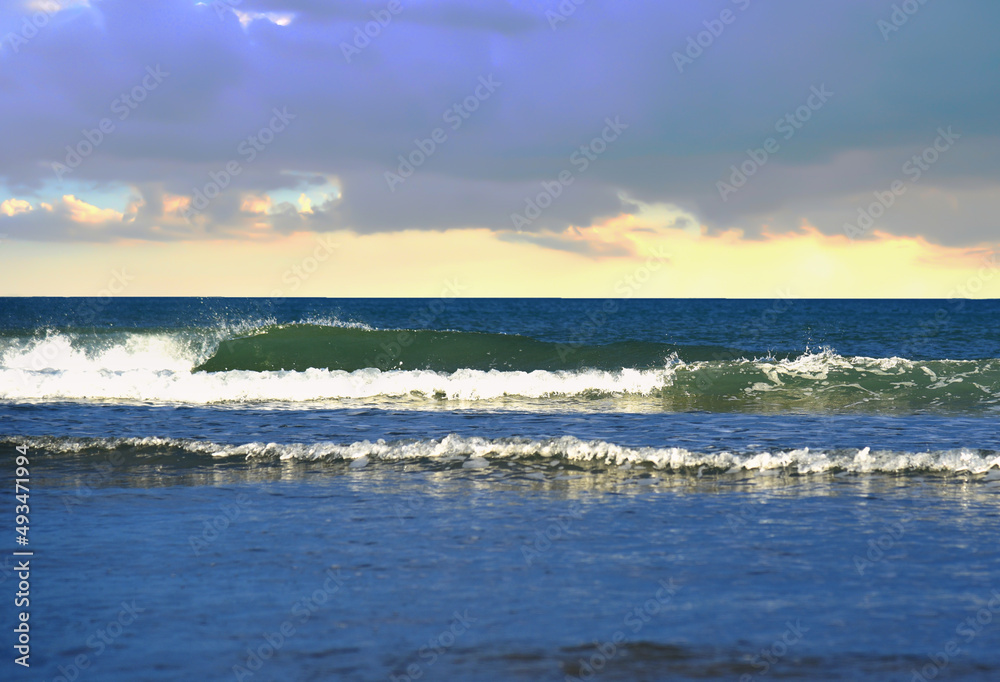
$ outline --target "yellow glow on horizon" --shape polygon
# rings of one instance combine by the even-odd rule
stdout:
[[[278,235],[261,230],[256,239],[173,242],[59,243],[3,242],[0,261],[5,273],[1,295],[94,295],[115,270],[135,274],[124,295],[384,297],[438,297],[449,287],[458,288],[462,296],[569,297],[617,298],[622,297],[817,298],[1000,297],[995,246],[964,248],[935,245],[919,237],[899,237],[877,232],[869,239],[854,241],[842,235],[827,236],[805,223],[799,231],[749,239],[734,230],[712,235],[688,214],[647,206],[635,214],[624,214],[595,225],[547,235],[542,244],[508,239],[488,229],[457,229],[438,232],[410,231],[364,235],[346,231],[325,235],[306,233]]]

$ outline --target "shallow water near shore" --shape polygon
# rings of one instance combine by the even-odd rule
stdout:
[[[997,427],[997,303],[985,302],[743,302],[623,301],[598,325],[605,302],[489,301],[288,301],[144,299],[113,301],[80,326],[81,299],[4,299],[0,317],[0,457],[10,464],[20,445],[31,458],[32,668],[43,679],[148,680],[669,679],[995,679],[1000,672],[1000,431]],[[449,332],[456,356],[486,348],[476,367],[450,366],[395,346],[404,330]],[[303,352],[274,331],[301,324],[352,331],[349,366],[316,366],[339,351],[336,331]],[[228,361],[279,362],[298,357],[309,367],[199,369],[199,363],[225,359],[225,342],[245,343]],[[462,333],[509,335],[484,345]],[[6,590],[15,576],[7,556],[0,577]]]
[[[180,674],[220,680],[254,668],[254,651],[265,664],[248,679],[405,679],[407,669],[433,679],[565,679],[601,665],[600,679],[738,679],[743,674],[809,679],[906,678],[954,639],[962,650],[947,667],[955,679],[989,679],[998,666],[998,549],[994,539],[1000,490],[978,476],[672,474],[540,466],[525,470],[435,464],[350,466],[278,460],[248,466],[231,464],[164,469],[161,463],[126,468],[81,498],[77,475],[42,465],[36,483],[47,491],[36,511],[36,580],[46,588],[33,617],[41,624],[35,636],[53,647],[37,663],[55,676],[57,664],[85,653],[102,679],[125,679],[141,668],[144,679],[175,679]],[[114,621],[123,601],[144,610],[99,657],[94,635]]]

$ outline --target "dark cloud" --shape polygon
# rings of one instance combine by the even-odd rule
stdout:
[[[0,184],[34,204],[58,199],[52,162],[59,162],[107,117],[115,127],[66,178],[80,199],[125,188],[143,202],[129,221],[84,229],[55,212],[0,216],[0,232],[40,239],[178,238],[241,235],[252,224],[267,220],[275,231],[349,229],[360,232],[471,227],[512,230],[511,217],[566,171],[573,181],[523,231],[545,240],[571,225],[586,225],[622,210],[621,195],[643,201],[676,203],[716,229],[740,227],[753,237],[766,222],[772,230],[796,229],[804,220],[837,234],[868,196],[900,176],[902,162],[933,142],[938,127],[952,125],[963,137],[914,187],[912,193],[881,220],[879,229],[953,243],[972,243],[997,238],[989,189],[997,183],[1000,42],[995,41],[1000,5],[983,0],[928,3],[885,39],[878,22],[891,19],[893,2],[850,0],[836,3],[732,2],[584,3],[552,28],[549,21],[559,2],[405,2],[389,24],[347,60],[343,48],[388,3],[305,0],[250,0],[197,4],[191,0],[91,0],[90,7],[67,8],[24,39],[24,6],[5,2],[0,10],[0,130]],[[286,201],[265,218],[242,210],[242,196],[294,191],[309,184],[289,171],[336,179],[341,196],[305,214]],[[164,196],[192,196],[233,160],[241,171],[193,224],[164,211]],[[773,137],[781,148],[735,193],[722,200],[717,184]],[[250,160],[241,148],[267,127],[277,106],[296,117]],[[384,177],[439,132],[439,143],[393,192]],[[170,74],[122,119],[121,98],[140,88],[150,67]],[[834,94],[792,127],[778,122],[807,104],[813,88],[823,86]],[[629,127],[597,154],[593,151],[609,116]],[[706,47],[679,71],[674,57],[700,36]],[[717,37],[707,33],[725,9],[733,13]],[[585,168],[572,160],[583,145],[594,155]],[[287,26],[257,15],[291,15]],[[481,78],[499,83],[486,93]]]
[[[525,243],[537,245],[547,248],[575,253],[595,258],[620,257],[633,256],[634,252],[620,244],[596,242],[579,239],[573,239],[564,234],[541,234],[505,232],[498,235],[499,240],[514,243]]]

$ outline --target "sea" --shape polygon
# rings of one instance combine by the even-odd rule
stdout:
[[[0,298],[0,448],[4,485],[2,525],[3,678],[55,681],[264,680],[734,680],[1000,680],[1000,300],[861,300],[444,299],[213,298]]]

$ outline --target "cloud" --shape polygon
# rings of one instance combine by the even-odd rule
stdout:
[[[14,198],[10,198],[0,203],[0,213],[11,216],[33,210],[32,204],[24,200]]]
[[[28,4],[4,3],[0,16],[0,39],[0,127],[6,132],[0,162],[0,195],[56,206],[66,194],[108,213],[74,212],[65,206],[48,216],[0,211],[0,229],[22,239],[63,240],[274,238],[300,230],[349,230],[361,233],[484,228],[548,248],[595,249],[557,235],[598,224],[623,210],[622,198],[680,206],[712,235],[738,228],[749,237],[798,228],[804,219],[825,234],[840,234],[859,206],[898,177],[905,159],[932,144],[939,126],[953,126],[963,137],[877,225],[877,230],[967,246],[995,236],[1000,143],[1000,82],[990,69],[1000,58],[992,27],[1000,21],[1000,5],[984,0],[927,4],[886,41],[877,24],[892,8],[861,0],[832,3],[696,3],[685,2],[583,3],[553,31],[545,15],[560,5],[546,0],[410,2],[348,63],[342,49],[384,4],[311,0],[245,0],[226,11],[187,0],[95,0],[69,4],[24,39]],[[509,218],[566,169],[574,182],[517,237]],[[716,186],[772,136],[781,147],[725,201]],[[617,116],[630,127],[581,173],[571,155],[600,135],[605,118]],[[179,213],[231,161],[241,169],[196,220],[186,220]],[[681,72],[674,58],[727,7],[736,17]],[[390,191],[384,176],[441,129],[444,135],[404,184]],[[251,160],[239,150],[267,127],[277,106],[296,116]],[[834,94],[787,138],[777,126],[804,106],[816,86]],[[114,125],[72,171],[58,179],[51,166],[95,136],[105,118]],[[171,75],[133,107],[120,105],[157,65]],[[446,114],[474,98],[480,78],[491,77],[503,85],[451,123]],[[338,192],[327,197],[305,191],[301,174],[337,179]],[[244,210],[248,197],[272,197],[268,210]],[[84,231],[75,216],[98,216]]]
[[[580,231],[576,237],[592,244],[621,245],[630,255],[596,255],[580,249],[544,248],[482,228],[427,232],[416,230],[363,234],[346,231],[322,235],[306,232],[266,239],[205,239],[180,243],[123,242],[95,245],[60,243],[39,245],[21,241],[5,242],[0,254],[5,295],[71,295],[99,291],[112,272],[124,270],[136,276],[129,289],[130,295],[332,296],[440,296],[445,289],[465,296],[676,297],[794,298],[809,297],[1000,297],[997,247],[944,247],[918,237],[900,237],[875,231],[870,239],[854,242],[843,235],[825,235],[806,223],[799,230],[749,239],[734,230],[712,234],[688,223],[675,206],[647,205]],[[308,278],[290,276],[309,259],[313,259]],[[575,237],[568,234],[555,236],[563,247]],[[319,252],[329,258],[311,258]]]
[[[393,12],[393,21],[402,24],[413,24],[439,27],[454,31],[481,31],[487,33],[512,34],[539,27],[542,23],[542,18],[538,13],[502,0],[481,0],[475,3],[449,0],[435,2],[410,0],[406,2],[397,0],[399,12]],[[280,11],[292,14],[297,20],[305,22],[338,22],[363,23],[374,20],[373,14],[379,14],[389,9],[390,1],[379,2],[346,1],[331,3],[324,0],[247,0],[238,6],[250,9],[256,14]]]
[[[502,241],[517,243],[530,243],[545,248],[570,252],[588,256],[596,259],[614,257],[626,257],[633,256],[634,252],[622,244],[616,244],[590,240],[571,230],[565,233],[557,234],[539,234],[504,232],[497,236]]]
[[[124,217],[122,213],[109,208],[102,209],[78,199],[72,195],[67,195],[62,198],[62,202],[54,211],[64,210],[70,220],[77,223],[92,224],[96,225],[113,221],[120,221]]]

